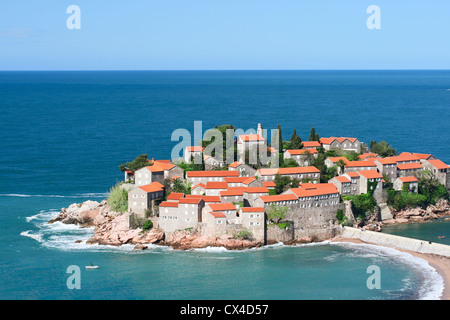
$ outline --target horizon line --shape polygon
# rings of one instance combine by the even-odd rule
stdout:
[[[88,71],[105,72],[113,71],[115,72],[120,71],[131,72],[129,71],[164,72],[190,72],[194,71],[196,72],[200,71],[203,72],[228,71],[232,72],[239,71],[450,71],[450,68],[444,68],[440,69],[436,68],[422,68],[410,69],[406,68],[394,69],[348,69],[342,68],[344,69],[27,69],[5,70],[0,70],[0,72],[90,72]]]

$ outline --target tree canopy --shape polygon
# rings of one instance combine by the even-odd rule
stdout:
[[[127,162],[123,164],[119,165],[120,170],[123,171],[129,170],[134,171],[136,171],[146,166],[147,166],[151,165],[148,160],[148,154],[142,154],[137,157],[131,162]]]
[[[397,152],[388,142],[384,141],[376,142],[378,141],[372,140],[371,139],[370,146],[370,151],[379,155],[383,157],[387,157],[394,156],[398,153]]]

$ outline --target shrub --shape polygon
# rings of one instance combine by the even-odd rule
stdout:
[[[128,193],[125,189],[121,188],[118,184],[110,189],[110,193],[107,200],[108,205],[110,206],[113,211],[124,213],[128,208]]]
[[[339,223],[339,224],[343,223],[346,217],[344,214],[343,210],[341,209],[340,208],[337,212],[336,217]]]
[[[237,240],[238,239],[252,240],[253,236],[252,232],[250,230],[243,228],[236,236]]]
[[[147,231],[153,228],[153,224],[151,220],[147,220],[144,225],[143,227],[143,231]]]

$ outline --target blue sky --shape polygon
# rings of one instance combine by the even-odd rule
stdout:
[[[413,0],[307,0],[132,0],[128,1],[56,0],[19,0],[0,2],[0,70],[163,70],[316,69],[450,69],[450,0],[421,1]],[[74,4],[81,8],[81,30],[70,30],[66,27],[67,7]],[[381,10],[381,30],[369,30],[365,24],[369,15],[365,12],[369,5],[378,5]]]

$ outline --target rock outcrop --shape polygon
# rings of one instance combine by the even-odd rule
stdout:
[[[450,215],[450,205],[448,201],[444,199],[440,199],[435,205],[430,205],[426,208],[415,208],[402,210],[393,212],[393,219],[385,220],[384,219],[383,224],[398,224],[403,223],[424,222],[435,219]]]
[[[245,239],[236,239],[229,235],[223,235],[219,237],[215,237],[201,236],[194,231],[182,230],[173,233],[170,238],[166,240],[165,244],[170,246],[177,250],[187,250],[199,248],[214,247],[223,247],[229,250],[239,250],[262,246],[263,243],[253,241]]]
[[[63,208],[57,217],[49,221],[49,223],[54,223],[58,221],[67,224],[75,224],[81,227],[94,227],[94,235],[85,243],[90,244],[112,245],[117,246],[125,244],[147,244],[156,243],[164,239],[164,231],[155,228],[145,232],[140,228],[132,229],[129,226],[128,215],[113,211],[107,204],[106,199],[101,202],[88,201],[78,204],[72,204],[67,208]]]

